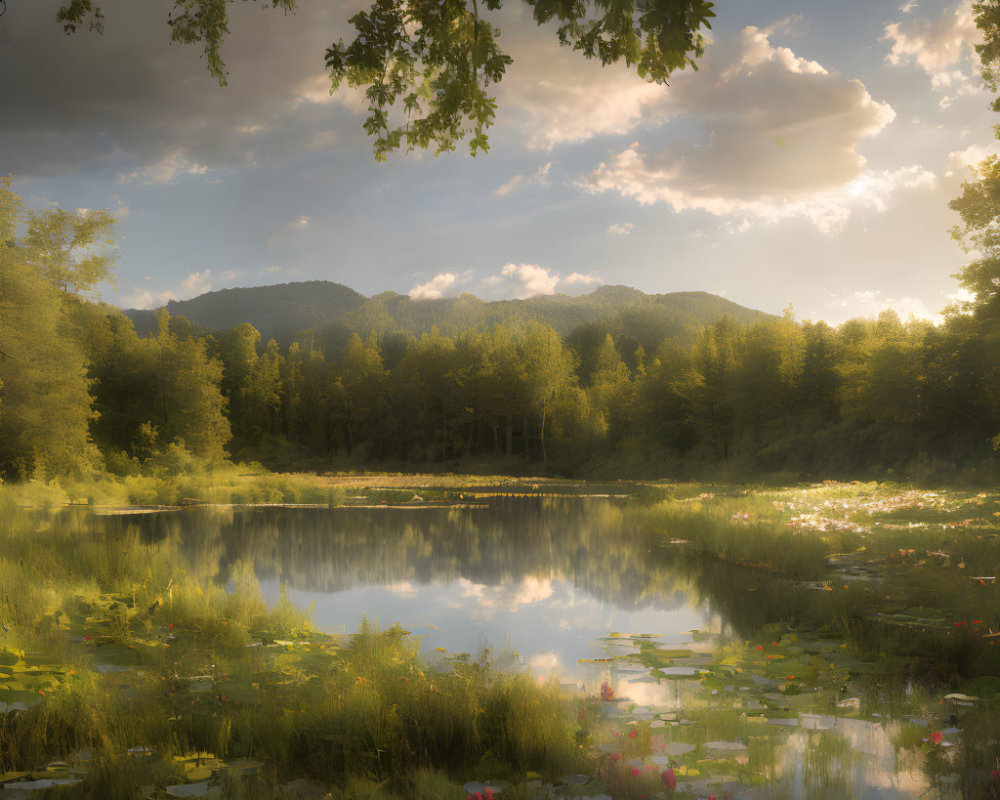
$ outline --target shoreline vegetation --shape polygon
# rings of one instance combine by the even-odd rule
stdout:
[[[364,314],[302,331],[281,346],[248,323],[213,331],[159,309],[153,330],[143,337],[122,310],[88,299],[97,286],[111,278],[115,223],[108,213],[26,209],[5,178],[0,183],[0,290],[5,303],[0,320],[0,480],[78,480],[188,474],[234,463],[259,463],[275,471],[391,468],[542,475],[589,479],[705,479],[731,482],[768,476],[782,484],[812,476],[989,484],[998,478],[1000,423],[997,306],[993,284],[973,301],[947,309],[941,325],[882,312],[876,319],[853,319],[837,326],[748,312],[740,321],[692,295],[675,311],[627,287],[604,287],[572,304],[589,306],[587,318],[565,317],[567,297],[549,302],[511,301],[484,318],[455,317],[451,301],[399,302],[380,296]]]
[[[167,483],[162,476],[92,490],[89,508],[65,504],[83,488],[45,483],[0,486],[0,701],[0,780],[12,786],[55,781],[45,797],[161,798],[205,789],[229,797],[462,798],[489,787],[504,798],[536,798],[552,786],[559,796],[704,797],[725,781],[711,770],[738,769],[748,783],[782,796],[781,772],[736,746],[726,757],[686,743],[668,763],[652,760],[666,729],[618,704],[612,685],[570,691],[553,677],[541,682],[507,653],[447,654],[433,663],[418,651],[418,640],[397,627],[379,631],[367,624],[350,637],[324,634],[283,594],[269,609],[250,560],[232,564],[226,585],[214,581],[210,559],[176,565],[176,537],[144,538],[128,516],[100,528],[91,511],[124,498],[150,505],[163,498],[209,498],[208,503],[299,503],[365,509],[522,502],[607,502],[630,522],[621,535],[646,553],[642,569],[677,568],[689,576],[692,592],[730,622],[731,635],[711,646],[712,660],[692,671],[689,652],[664,651],[643,636],[628,638],[632,655],[612,655],[600,668],[637,660],[659,681],[684,673],[707,695],[758,692],[765,717],[807,711],[862,721],[887,711],[903,725],[893,746],[917,760],[928,777],[959,775],[971,797],[992,797],[1000,693],[996,580],[1000,559],[1000,498],[972,491],[932,491],[897,485],[831,482],[775,488],[671,483],[604,484],[496,476],[374,475],[314,476],[274,475],[234,466],[199,487],[190,476]],[[709,707],[690,721],[710,739],[755,742],[752,728],[733,727]],[[945,695],[960,698],[961,727],[939,722],[928,709]],[[942,752],[941,729],[955,749]]]

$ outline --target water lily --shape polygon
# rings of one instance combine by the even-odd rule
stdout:
[[[672,793],[676,790],[676,777],[673,768],[669,767],[661,774],[661,779],[669,792]]]

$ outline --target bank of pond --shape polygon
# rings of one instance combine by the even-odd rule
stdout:
[[[826,483],[779,488],[657,483],[584,484],[545,480],[378,478],[354,477],[304,488],[272,477],[266,503],[248,489],[245,502],[218,504],[218,487],[185,487],[184,506],[25,503],[55,492],[3,486],[0,505],[0,797],[467,798],[998,798],[1000,793],[1000,495],[877,484]]]

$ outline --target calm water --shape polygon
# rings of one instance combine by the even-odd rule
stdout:
[[[382,628],[397,623],[418,637],[430,661],[444,650],[478,657],[485,647],[514,669],[531,668],[595,697],[604,685],[611,697],[600,706],[606,722],[601,748],[621,752],[637,769],[675,767],[680,788],[691,797],[824,797],[901,798],[961,796],[957,778],[947,758],[927,764],[928,737],[940,736],[939,749],[958,748],[960,733],[944,710],[911,699],[909,688],[881,679],[875,666],[854,663],[844,642],[810,639],[769,623],[811,591],[759,571],[700,561],[647,527],[625,499],[537,498],[495,499],[468,507],[198,509],[117,520],[111,525],[138,525],[149,542],[175,540],[179,567],[225,586],[242,565],[251,564],[267,600],[275,602],[283,585],[296,604],[311,608],[315,626],[332,633],[352,633],[365,616]],[[643,753],[623,746],[635,720],[650,720],[652,734]]]

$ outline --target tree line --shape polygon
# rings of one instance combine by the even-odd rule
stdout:
[[[111,220],[104,212],[29,211],[5,183],[0,186],[0,459],[0,476],[7,480],[141,470],[252,459],[274,468],[390,467],[394,468],[538,470],[570,474],[712,475],[721,469],[820,477],[993,471],[1000,430],[1000,311],[985,255],[962,275],[977,299],[950,311],[943,325],[900,319],[891,312],[834,326],[794,320],[791,314],[744,324],[728,319],[701,327],[693,343],[666,337],[649,351],[601,322],[581,326],[562,337],[544,324],[496,325],[454,333],[358,335],[329,348],[309,331],[283,349],[246,323],[212,334],[160,310],[156,332],[141,338],[120,310],[86,299],[86,291],[110,275]]]

